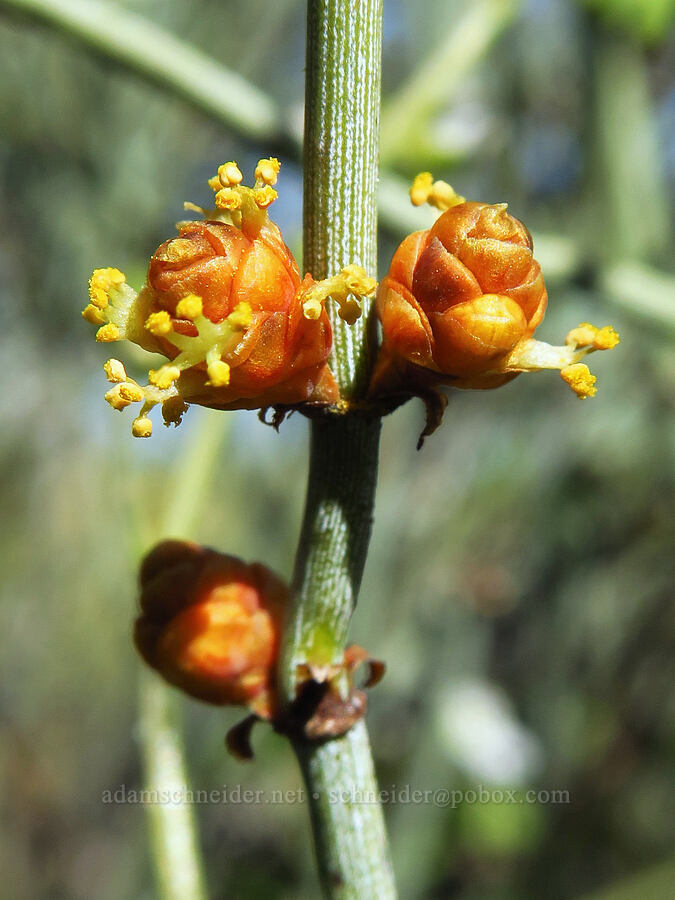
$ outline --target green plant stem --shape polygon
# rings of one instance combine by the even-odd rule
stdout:
[[[308,4],[304,209],[304,265],[317,278],[331,276],[350,263],[360,263],[373,275],[376,269],[376,194],[381,52],[381,0],[311,0]],[[312,423],[309,478],[304,521],[297,554],[293,588],[294,603],[287,624],[280,680],[288,703],[294,698],[298,664],[340,662],[362,575],[369,540],[376,483],[380,422],[348,414]],[[315,745],[298,738],[293,740],[307,788],[321,882],[326,897],[344,900],[389,900],[396,896],[366,725],[362,720],[342,737]],[[351,329],[331,311],[334,339],[333,368],[344,397],[355,398],[365,389],[370,363],[369,332],[366,315]]]
[[[188,783],[182,735],[182,697],[173,689],[166,686],[154,672],[140,671],[139,686],[138,733],[144,772],[144,788],[153,793],[171,792],[173,796],[180,796]],[[156,523],[143,523],[139,530],[143,535],[143,552],[158,540],[167,537],[191,537],[216,467],[216,463],[230,422],[230,416],[214,413],[202,413],[202,421],[191,436],[188,445],[176,462],[172,476],[166,480],[174,486],[170,502]],[[179,803],[150,803],[147,807],[149,821],[151,853],[156,877],[158,896],[163,900],[206,900],[207,894],[194,812],[191,804]]]

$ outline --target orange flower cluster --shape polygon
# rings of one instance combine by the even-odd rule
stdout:
[[[248,320],[239,340],[226,355],[214,361],[229,366],[219,381],[214,369],[191,367],[189,377],[183,380],[184,393],[194,403],[217,408],[256,408],[277,403],[290,404],[305,401],[334,402],[337,398],[337,387],[327,364],[332,342],[330,325],[325,308],[315,320],[306,318],[298,298],[301,282],[297,263],[275,230],[268,225],[256,235],[222,222],[188,222],[180,227],[179,236],[162,243],[150,260],[147,282],[142,293],[150,315],[155,315],[158,322],[170,322],[172,329],[163,335],[161,326],[157,329],[162,351],[171,359],[179,355],[174,335],[198,338],[198,327],[179,305],[185,297],[198,296],[202,302],[201,316],[216,326],[237,310],[244,311]]]
[[[167,680],[192,696],[212,704],[249,706],[259,717],[269,719],[276,710],[276,672],[281,622],[288,595],[286,586],[267,568],[259,564],[246,564],[238,559],[188,542],[164,541],[148,554],[140,568],[141,613],[135,624],[135,643],[143,658]]]
[[[128,285],[122,272],[111,268],[95,270],[90,281],[90,303],[82,313],[87,320],[98,325],[97,340],[108,343],[125,338],[150,351],[162,353],[170,362],[149,373],[149,385],[142,386],[128,376],[120,360],[109,360],[104,369],[113,386],[105,397],[114,408],[122,409],[134,402],[144,403],[131,431],[139,438],[151,435],[150,409],[161,404],[165,424],[178,424],[189,402],[218,409],[252,409],[275,405],[334,404],[340,399],[337,385],[328,365],[333,337],[325,303],[329,297],[338,303],[340,316],[351,324],[361,314],[359,301],[375,292],[376,282],[356,265],[323,282],[315,282],[309,274],[301,279],[297,263],[267,211],[275,199],[279,162],[272,157],[258,162],[253,188],[242,185],[242,173],[234,162],[224,164],[209,183],[215,193],[213,210],[186,204],[186,208],[201,213],[205,220],[180,223],[178,236],[163,243],[151,257],[146,283],[138,294]]]
[[[445,182],[434,182],[429,173],[422,173],[414,182],[410,197],[416,205],[427,201],[443,211],[431,229],[410,234],[397,249],[387,275],[379,287],[376,304],[383,331],[383,344],[371,387],[374,394],[409,390],[441,384],[473,388],[496,388],[522,371],[556,368],[580,397],[593,396],[595,379],[579,359],[592,350],[609,349],[619,342],[612,328],[597,329],[585,323],[569,333],[565,347],[552,347],[531,337],[545,314],[547,294],[539,263],[534,259],[532,238],[523,224],[507,212],[506,206],[464,201]]]

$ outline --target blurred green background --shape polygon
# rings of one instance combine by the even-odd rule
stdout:
[[[403,189],[411,174],[428,167],[470,198],[503,202],[530,227],[549,287],[549,313],[538,335],[557,343],[580,320],[616,325],[623,339],[618,350],[591,359],[600,387],[596,399],[581,404],[554,374],[520,378],[497,391],[453,393],[442,429],[415,452],[424,411],[411,403],[385,422],[374,536],[352,637],[389,664],[388,676],[370,696],[370,726],[382,788],[568,790],[570,803],[389,804],[386,810],[402,897],[497,900],[667,898],[675,882],[674,727],[675,352],[675,273],[671,259],[675,161],[675,41],[670,0],[450,0],[385,0],[381,275],[399,240],[428,214],[409,209]],[[185,198],[201,204],[210,194],[204,181],[222,160],[238,159],[248,177],[259,155],[279,154],[283,165],[275,217],[293,248],[301,246],[301,170],[295,153],[303,99],[304,7],[300,1],[136,0],[116,4],[195,47],[258,87],[247,116],[211,114],[91,52],[59,27],[15,14],[19,6],[66,11],[79,4],[0,2],[0,188],[5,224],[0,233],[0,403],[1,539],[0,826],[1,897],[100,900],[156,897],[145,808],[137,803],[103,803],[104,791],[140,789],[143,730],[138,724],[139,663],[129,639],[135,608],[134,570],[141,553],[164,533],[169,505],[171,530],[290,574],[305,486],[307,423],[293,416],[277,435],[249,413],[209,413],[193,407],[181,427],[139,442],[130,437],[131,414],[116,414],[103,402],[105,352],[79,314],[92,268],[117,265],[138,287],[153,248],[171,234]],[[211,898],[313,898],[319,896],[304,804],[211,803],[195,808]],[[262,727],[254,736],[258,759],[247,766],[225,756],[222,736],[242,715],[180,700],[191,786],[292,790],[301,786],[295,761],[284,741]],[[138,36],[169,69],[188,65],[138,20]],[[102,14],[102,43],[123,33]],[[125,346],[118,351],[140,374],[144,362]],[[189,481],[199,456],[205,474],[201,487]],[[183,514],[201,488],[197,515]]]

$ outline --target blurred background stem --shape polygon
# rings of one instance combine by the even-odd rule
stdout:
[[[141,522],[141,542],[145,553],[161,538],[192,538],[213,477],[216,463],[225,440],[231,417],[218,413],[202,413],[202,420],[192,434],[185,450],[178,458],[169,481],[173,488],[167,508],[155,523]],[[182,696],[161,682],[155,673],[141,669],[139,691],[138,733],[145,778],[144,789],[160,796],[164,793],[180,798],[189,786],[182,736]],[[192,805],[181,801],[151,803],[146,806],[149,818],[151,851],[159,898],[163,900],[203,900],[207,897],[196,821]],[[136,502],[136,515],[141,514]]]
[[[362,264],[372,276],[376,274],[377,225],[376,202],[381,69],[382,0],[364,0],[356,5],[346,0],[311,0],[308,4],[305,106],[304,203],[304,267],[320,279],[336,273],[348,263]],[[377,475],[380,422],[348,414],[312,424],[308,492],[294,578],[294,606],[287,621],[281,678],[287,702],[294,700],[298,665],[308,662],[319,665],[342,660],[348,626],[356,601],[368,547]],[[293,742],[305,778],[322,885],[326,897],[355,900],[396,897],[383,820],[365,722],[361,721],[342,737],[316,745],[297,738]],[[365,390],[369,370],[368,309],[351,329],[330,310],[334,334],[333,367],[344,398],[357,397]]]
[[[591,18],[589,33],[593,105],[589,108],[592,155],[590,181],[595,207],[592,226],[605,237],[601,244],[605,262],[666,260],[672,245],[667,187],[660,155],[656,117],[649,83],[645,48],[629,36],[606,28]]]

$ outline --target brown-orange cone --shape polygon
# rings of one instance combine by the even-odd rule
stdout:
[[[531,236],[523,224],[506,212],[506,206],[463,201],[442,213],[432,228],[409,235],[396,250],[389,272],[379,287],[376,304],[383,331],[383,345],[373,387],[395,381],[405,369],[408,378],[431,376],[429,380],[464,387],[493,387],[509,379],[514,374],[494,374],[500,360],[508,355],[519,342],[530,337],[545,314],[547,295],[539,265],[533,257]]]
[[[135,624],[135,643],[143,658],[167,680],[192,696],[213,704],[248,706],[262,718],[270,718],[276,710],[276,670],[282,614],[287,600],[287,588],[269,569],[257,563],[247,564],[238,559],[188,542],[164,541],[151,551],[143,562],[140,570],[141,614]]]

